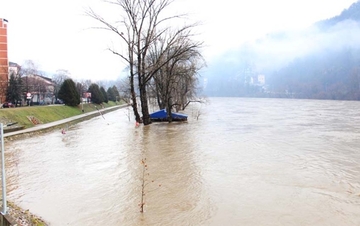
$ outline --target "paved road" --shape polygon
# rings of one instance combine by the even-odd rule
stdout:
[[[22,135],[28,133],[32,133],[37,131],[49,129],[55,127],[68,123],[81,120],[85,118],[89,118],[99,116],[99,111],[93,111],[91,112],[90,112],[60,120],[49,123],[44,124],[40,124],[33,127],[21,130],[10,132],[4,133],[4,138],[5,138],[18,135]],[[126,104],[122,105],[110,107],[104,109],[100,109],[101,114],[102,113],[106,113],[117,109],[123,108],[129,106]]]

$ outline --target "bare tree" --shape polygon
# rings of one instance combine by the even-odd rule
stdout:
[[[52,87],[52,83],[51,79],[48,78],[40,75],[29,75],[21,77],[22,81],[23,91],[26,93],[30,93],[31,95],[31,102],[38,103],[36,104],[41,104],[40,101],[45,101],[45,98],[50,97],[52,97],[52,95],[54,91],[51,87]]]
[[[52,76],[52,80],[54,83],[54,91],[55,97],[57,100],[58,96],[58,91],[59,91],[62,84],[66,79],[70,79],[71,75],[69,71],[62,69],[58,69],[54,75]]]
[[[83,86],[85,90],[88,90],[91,84],[92,84],[94,83],[90,80],[89,79],[85,80],[81,80],[80,82]]]
[[[148,58],[149,61],[159,61],[158,57],[162,56],[165,63],[161,69],[153,76],[153,81],[152,86],[160,109],[166,108],[168,114],[168,118],[171,123],[171,113],[172,109],[175,105],[177,111],[180,109],[184,109],[185,103],[196,96],[197,82],[197,74],[200,69],[204,65],[200,51],[202,43],[191,40],[187,34],[183,36],[178,36],[177,45],[174,45],[170,48],[166,48],[166,53],[162,50],[166,44],[167,40],[159,40],[158,45],[154,45]]]
[[[84,98],[83,94],[87,91],[87,89],[84,84],[80,82],[76,82],[76,87],[77,91],[79,94],[79,96],[82,103],[82,98]]]
[[[183,48],[178,48],[177,51],[173,51],[170,58],[168,54],[168,50],[176,46],[181,38],[186,36],[190,37],[192,28],[196,25],[186,25],[172,33],[168,32],[171,28],[165,24],[170,20],[180,18],[183,16],[177,15],[163,18],[164,10],[174,1],[170,0],[117,0],[107,2],[120,8],[124,15],[119,23],[111,23],[90,9],[87,12],[88,15],[98,21],[103,25],[102,29],[108,30],[116,34],[119,38],[126,46],[126,52],[122,53],[113,48],[108,49],[113,53],[121,57],[129,65],[129,76],[130,90],[134,114],[137,121],[142,121],[146,125],[151,123],[149,112],[147,90],[147,86],[154,75],[166,65],[172,58],[180,55],[186,50]],[[151,64],[146,60],[151,48],[161,39],[166,40],[163,44],[162,52],[158,52],[158,57],[156,61],[152,61]],[[137,107],[137,101],[135,89],[135,79],[137,79],[141,104],[142,118],[139,115]]]
[[[21,65],[20,75],[22,75],[22,81],[23,91],[27,93],[31,93],[31,101],[33,101],[38,104],[40,104],[41,95],[43,100],[44,98],[48,91],[47,87],[48,87],[46,80],[49,78],[44,77],[39,69],[39,68],[38,64],[31,60],[26,60],[22,66]]]
[[[21,69],[22,75],[39,75],[42,73],[40,73],[38,64],[31,60],[26,60],[22,66],[21,65]]]
[[[131,97],[130,82],[128,78],[121,78],[123,79],[118,79],[116,83],[116,86],[120,94],[120,98],[127,103],[130,103],[131,99]]]

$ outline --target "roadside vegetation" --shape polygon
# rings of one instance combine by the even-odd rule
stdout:
[[[5,124],[12,123],[16,122],[18,126],[22,126],[25,128],[29,128],[35,125],[28,117],[33,117],[40,121],[38,123],[47,123],[64,119],[70,117],[82,114],[87,112],[96,111],[98,109],[110,107],[122,104],[125,102],[117,102],[109,101],[108,103],[104,103],[100,105],[96,104],[88,103],[79,105],[74,107],[65,105],[58,105],[36,106],[24,107],[12,108],[8,108],[0,109],[0,121]]]

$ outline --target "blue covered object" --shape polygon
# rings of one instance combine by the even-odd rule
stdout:
[[[150,114],[150,119],[153,121],[168,121],[167,113],[165,109],[161,109],[163,110],[160,110]],[[172,121],[187,121],[187,115],[178,113],[171,113],[172,117]]]

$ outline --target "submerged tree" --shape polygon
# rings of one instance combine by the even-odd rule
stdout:
[[[161,40],[151,49],[151,53],[148,58],[148,61],[160,61],[159,56],[162,56],[165,63],[161,69],[156,72],[153,77],[152,89],[156,96],[157,102],[160,109],[166,109],[168,114],[169,121],[171,121],[171,112],[173,107],[176,107],[176,110],[185,109],[187,102],[195,100],[196,89],[197,85],[197,74],[203,65],[202,57],[199,51],[202,43],[195,42],[188,37],[187,35],[177,37],[177,45],[175,45],[170,48],[166,48],[166,44],[167,40]],[[163,47],[168,50],[163,51]]]
[[[113,32],[126,47],[126,52],[120,52],[114,48],[110,48],[111,52],[121,57],[128,64],[129,74],[129,81],[132,104],[135,117],[137,121],[142,121],[146,125],[151,123],[149,112],[147,87],[154,75],[158,73],[167,63],[181,55],[189,49],[185,48],[174,48],[182,45],[179,41],[183,40],[185,37],[190,38],[192,28],[196,25],[184,25],[170,34],[170,27],[168,21],[183,17],[181,15],[169,16],[163,16],[165,9],[174,1],[170,0],[119,0],[115,1],[107,1],[115,6],[119,7],[123,15],[120,24],[115,22],[112,23],[90,9],[86,14],[98,21],[103,25],[103,29]],[[147,60],[151,49],[160,40],[166,40],[163,44],[161,51],[157,53],[157,57],[152,61]],[[135,79],[137,79],[137,84],[139,92],[141,106],[142,118],[138,112],[135,84]],[[169,56],[169,49],[173,50]]]

